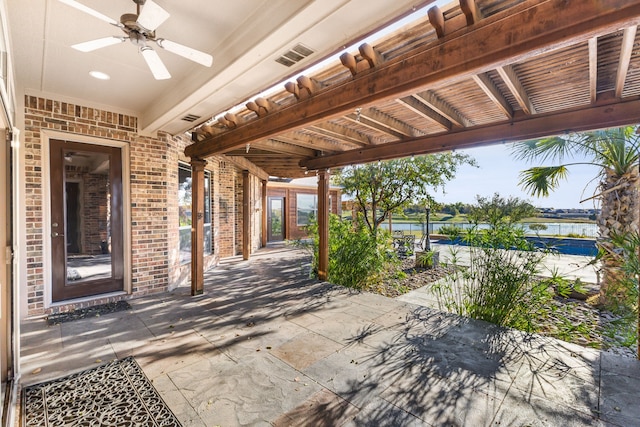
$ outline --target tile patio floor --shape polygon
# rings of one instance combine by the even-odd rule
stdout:
[[[132,310],[48,327],[44,319],[29,319],[22,324],[22,385],[28,385],[94,366],[98,362],[133,355],[184,426],[490,426],[640,426],[640,362],[555,340],[501,329],[482,322],[459,318],[425,307],[372,294],[353,292],[308,279],[308,259],[304,252],[283,248],[261,249],[250,261],[229,259],[205,275],[205,295],[191,298],[188,287],[170,293],[130,300]]]

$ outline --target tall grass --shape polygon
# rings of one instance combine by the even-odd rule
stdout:
[[[534,328],[532,321],[553,294],[546,283],[540,282],[537,278],[545,254],[537,250],[525,238],[522,229],[506,224],[501,223],[484,230],[473,228],[465,231],[463,238],[469,245],[470,257],[469,265],[462,265],[457,254],[458,249],[452,248],[451,262],[454,272],[444,280],[434,286],[440,308],[460,315],[483,320],[499,325],[513,327],[528,331]]]

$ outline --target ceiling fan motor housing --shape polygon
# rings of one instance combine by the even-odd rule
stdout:
[[[120,21],[123,26],[124,26],[123,31],[133,38],[135,38],[135,34],[133,35],[131,33],[136,33],[143,36],[148,39],[154,39],[155,35],[155,31],[151,31],[141,25],[137,22],[138,18],[138,14],[126,13],[121,16]]]

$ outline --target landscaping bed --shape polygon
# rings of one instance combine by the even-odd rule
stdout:
[[[543,308],[532,320],[536,333],[570,342],[587,347],[595,348],[632,358],[636,358],[635,329],[634,319],[624,319],[608,311],[601,310],[592,303],[593,298],[584,301],[579,299],[556,296],[547,303]],[[440,265],[431,269],[415,268],[415,258],[406,258],[395,272],[382,282],[366,290],[394,298],[411,291],[431,284],[443,278],[452,272],[451,267]]]

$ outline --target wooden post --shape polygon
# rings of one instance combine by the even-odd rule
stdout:
[[[242,252],[244,260],[248,260],[250,256],[251,234],[251,214],[250,210],[251,208],[250,179],[249,170],[243,170],[243,213]]]
[[[268,225],[267,222],[268,197],[267,192],[267,180],[262,180],[262,218],[261,216],[262,223],[261,246],[266,248],[267,244]]]
[[[193,296],[202,294],[204,286],[204,196],[205,179],[204,169],[207,163],[204,159],[191,158],[192,178],[192,217],[191,240],[191,295]]]
[[[329,208],[328,204],[329,200],[329,169],[326,169],[318,171],[318,223],[319,241],[318,276],[320,280],[327,280],[328,276],[329,255],[328,250],[329,246],[328,242],[329,238]]]

